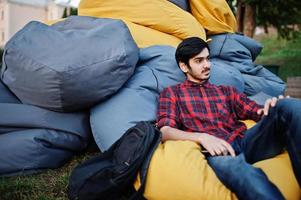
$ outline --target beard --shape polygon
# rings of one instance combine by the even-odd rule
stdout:
[[[192,78],[201,82],[207,81],[210,77],[210,69],[208,69],[202,70],[201,74],[195,73],[190,67],[188,74],[189,72],[189,74]],[[204,74],[206,74],[209,73],[208,76],[204,77],[201,76]]]

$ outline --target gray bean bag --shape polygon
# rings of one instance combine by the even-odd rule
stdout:
[[[140,121],[150,121],[155,120],[159,94],[165,87],[184,81],[185,76],[176,64],[174,56],[175,50],[174,48],[167,46],[153,46],[148,48],[142,49],[140,51],[139,63],[134,74],[121,90],[109,99],[92,108],[90,118],[90,122],[94,138],[98,146],[102,151],[107,149],[128,129]]]
[[[271,72],[263,67],[264,66],[254,64],[254,61],[261,51],[262,47],[259,43],[252,39],[242,35],[236,34],[221,34],[219,35],[211,36],[212,40],[209,44],[210,48],[210,55],[212,66],[217,66],[221,69],[221,73],[226,69],[227,74],[223,79],[221,74],[220,79],[216,77],[212,79],[212,83],[217,84],[222,84],[231,85],[250,96],[259,95],[263,97],[273,96],[277,96],[284,93],[285,83],[281,79]],[[262,103],[262,99],[261,101],[257,103]]]
[[[89,123],[89,117],[88,113],[81,112],[75,113],[58,113],[50,111],[34,106],[21,104],[18,100],[0,81],[0,157],[0,176],[10,176],[20,174],[26,174],[38,172],[45,169],[54,168],[58,168],[67,162],[75,153],[83,150],[87,145],[91,135]]]
[[[226,67],[225,66],[225,60],[215,59],[214,58],[210,60],[211,62],[211,66],[210,77],[209,81],[213,84],[218,85],[225,85],[234,87],[240,92],[244,92],[245,87],[244,84],[245,84],[244,80],[240,71],[234,68]]]
[[[138,58],[139,51],[126,25],[119,20],[74,16],[50,26],[37,22],[31,22],[13,36],[4,48],[3,61],[3,67],[1,73],[1,79],[18,98],[24,103],[35,105],[55,111],[75,111],[89,107],[115,93],[128,79],[134,71]]]
[[[1,80],[0,81],[0,103],[15,103],[19,104],[20,102],[15,95],[12,94],[7,87],[3,84]]]

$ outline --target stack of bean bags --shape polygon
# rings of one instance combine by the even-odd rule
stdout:
[[[74,154],[83,150],[88,144],[90,136],[89,116],[87,112],[59,113],[51,111],[31,105],[22,104],[8,89],[4,84],[0,81],[0,156],[0,176],[9,176],[19,174],[25,174],[38,172],[45,169],[52,168],[58,168],[68,161]]]
[[[88,109],[97,103],[107,98],[119,90],[126,81],[130,78],[134,71],[138,60],[139,51],[126,26],[122,21],[111,19],[99,19],[88,17],[71,17],[66,20],[50,26],[37,22],[31,22],[13,36],[4,48],[3,63],[1,72],[0,113],[0,176],[35,172],[43,169],[60,167],[77,152],[81,152],[87,146],[91,133]]]

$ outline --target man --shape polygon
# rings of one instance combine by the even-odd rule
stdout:
[[[188,140],[196,142],[201,145],[207,156],[208,163],[213,169],[220,180],[241,199],[284,199],[278,188],[268,180],[263,171],[250,165],[258,161],[273,157],[283,152],[284,148],[288,151],[299,186],[301,186],[301,100],[284,98],[283,97],[268,99],[263,107],[248,99],[245,94],[239,93],[233,87],[212,85],[208,81],[210,74],[209,48],[206,42],[199,38],[193,37],[184,40],[178,47],[176,51],[176,59],[180,68],[185,74],[187,79],[182,83],[167,88],[161,93],[157,118],[157,122],[162,134],[162,141],[171,140]],[[252,128],[248,130],[240,120],[251,119],[259,122]]]

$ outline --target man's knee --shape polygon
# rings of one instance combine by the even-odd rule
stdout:
[[[268,179],[264,172],[260,169],[256,168],[249,164],[245,161],[244,154],[240,154],[236,157],[226,156],[208,157],[208,162],[215,172],[218,178],[229,188],[236,193],[239,198],[244,199],[283,199],[282,195],[279,191]]]
[[[272,110],[270,114],[273,114],[273,109],[280,117],[281,115],[282,119],[287,119],[285,120],[292,121],[293,119],[300,118],[301,116],[301,101],[297,99],[293,98],[286,98],[284,99],[280,99],[277,103],[275,107],[275,108],[270,109]]]
[[[208,157],[207,159],[209,164],[213,169],[214,171],[219,172],[226,171],[224,172],[231,173],[233,170],[237,172],[241,169],[240,165],[241,166],[246,163],[245,159],[244,154],[239,154],[239,155],[235,157],[229,156],[220,156]]]
[[[283,111],[297,112],[301,112],[301,101],[299,99],[291,98],[284,98],[286,99],[282,99],[278,100],[277,105],[276,103],[276,108],[280,111],[285,112]]]

